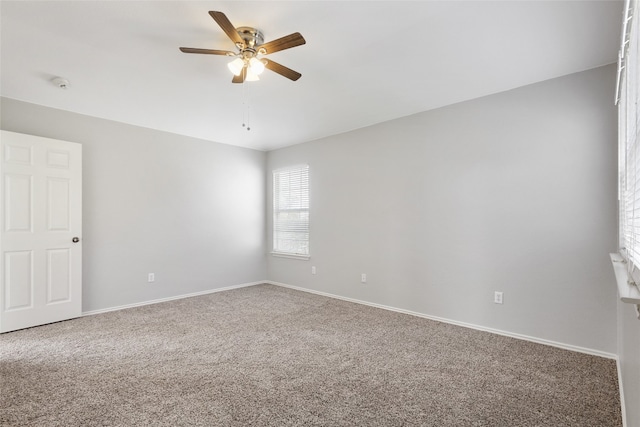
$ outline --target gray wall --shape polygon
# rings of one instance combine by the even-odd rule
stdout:
[[[273,281],[370,302],[612,354],[616,353],[616,288],[608,253],[616,250],[616,110],[613,104],[615,67],[607,66],[323,139],[267,153],[267,172],[290,164],[310,164],[311,218],[310,262],[268,256],[268,278]],[[504,305],[493,304],[493,291],[504,291]],[[360,284],[360,273],[368,273],[368,284]],[[317,266],[317,275],[311,275],[311,266]],[[270,179],[267,205],[271,205]]]
[[[91,311],[264,280],[266,276],[265,241],[265,153],[176,135],[48,108],[9,99],[2,99],[0,129],[81,143],[83,148],[83,311]],[[147,275],[155,272],[156,282],[147,284]]]
[[[279,282],[449,319],[619,355],[629,426],[640,426],[640,327],[632,306],[616,303],[615,284],[608,254],[616,250],[616,147],[615,110],[612,104],[616,68],[608,66],[268,153],[263,153],[112,122],[2,98],[0,129],[83,143],[84,158],[84,299],[83,310],[90,311],[268,279]],[[266,257],[270,242],[270,170],[299,162],[311,165],[311,261]],[[504,305],[492,304],[494,290],[504,291]],[[156,273],[155,285],[145,282],[148,272]],[[360,284],[360,273],[368,273],[369,283]],[[317,275],[311,275],[311,265],[317,266]]]

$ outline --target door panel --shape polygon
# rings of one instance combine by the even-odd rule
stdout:
[[[6,174],[4,178],[5,182],[5,230],[8,232],[31,232],[31,202],[32,198],[31,183],[31,176],[27,175],[10,174]]]
[[[48,228],[49,231],[69,231],[70,219],[70,195],[69,180],[62,178],[53,178],[49,177],[47,181],[47,194]]]
[[[14,164],[31,165],[32,162],[31,147],[29,146],[12,145],[10,142],[5,145],[5,162],[9,164]]]
[[[49,149],[47,152],[47,167],[55,167],[65,169],[69,169],[70,163],[70,155],[69,151],[63,150],[53,150]]]
[[[32,270],[33,262],[33,251],[17,251],[13,252],[4,252],[5,267],[6,305],[6,311],[19,309],[32,308],[33,282]]]
[[[4,131],[0,131],[0,140],[2,159],[0,163],[0,202],[3,206],[0,210],[2,228],[0,232],[0,300],[0,333],[81,316],[82,283],[82,240],[75,244],[71,239],[82,236],[81,203],[82,150],[79,144]]]
[[[69,301],[71,296],[70,255],[70,249],[49,249],[47,252],[47,303],[56,303]]]

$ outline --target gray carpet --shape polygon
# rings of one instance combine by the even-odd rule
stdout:
[[[622,426],[616,369],[614,361],[269,285],[262,285],[87,317],[0,335],[0,424],[4,426],[497,426]]]

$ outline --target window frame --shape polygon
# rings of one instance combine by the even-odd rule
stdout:
[[[272,170],[272,221],[271,228],[272,232],[271,247],[273,256],[287,258],[306,260],[310,259],[310,178],[310,169],[308,164],[298,164],[284,167]],[[287,172],[292,172],[300,174],[302,182],[295,183],[302,187],[297,189],[303,193],[296,195],[302,199],[291,202],[296,207],[281,207],[279,202],[280,198],[281,185],[277,182]],[[279,244],[283,239],[278,233],[288,233],[286,232],[306,234],[306,240],[301,240],[301,242],[306,243],[306,252],[302,251],[287,251]],[[294,230],[301,225],[300,221],[292,226],[287,230],[277,230],[283,223],[279,223],[280,213],[306,213],[306,227],[298,230]]]
[[[626,0],[623,19],[621,47],[619,53],[615,100],[618,110],[618,250],[620,255],[611,254],[620,297],[623,302],[640,303],[640,231],[640,62],[640,33],[639,22],[633,18],[633,11],[637,9],[638,0]]]

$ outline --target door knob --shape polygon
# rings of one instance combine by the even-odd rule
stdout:
[[[72,240],[73,243],[78,243],[80,239],[77,237],[73,237]]]

